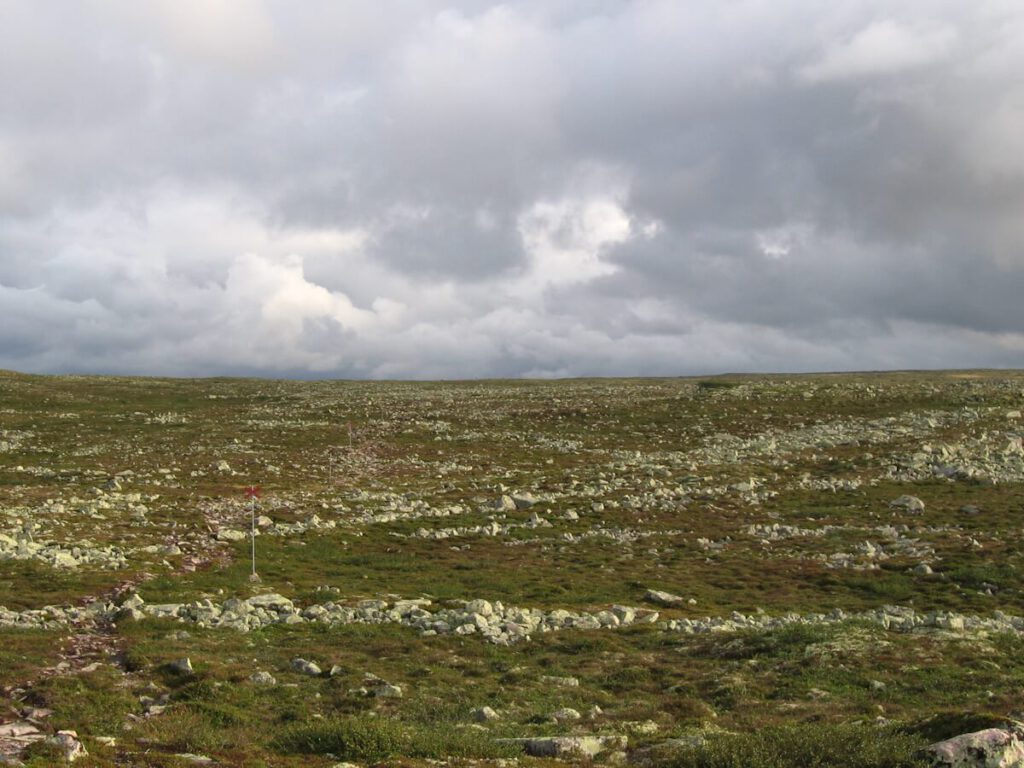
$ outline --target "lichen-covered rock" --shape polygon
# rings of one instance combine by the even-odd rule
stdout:
[[[668,607],[677,606],[682,605],[686,603],[686,599],[680,596],[659,590],[649,589],[645,594],[644,599],[649,602]]]
[[[279,594],[273,593],[254,596],[249,598],[245,601],[250,607],[281,611],[291,611],[294,607],[293,601]]]
[[[912,513],[919,513],[923,512],[925,508],[925,504],[920,498],[910,495],[902,495],[889,503],[889,507],[900,508]]]
[[[627,742],[626,738],[621,736],[554,736],[550,737],[511,739],[503,739],[502,742],[521,745],[528,755],[536,757],[567,757],[571,758],[592,757],[604,751],[611,749],[623,749]]]
[[[291,661],[293,669],[302,674],[309,676],[318,676],[322,674],[322,669],[314,662],[298,657]]]
[[[484,706],[479,708],[474,709],[471,713],[472,718],[479,723],[483,723],[498,720],[500,715],[492,708],[488,706]]]
[[[551,718],[555,721],[560,723],[565,722],[570,722],[580,720],[582,716],[578,710],[566,707],[556,710],[551,714]]]
[[[57,732],[57,734],[47,740],[47,742],[56,745],[63,753],[66,761],[72,762],[89,754],[78,738],[77,732],[72,730],[63,730]]]
[[[929,746],[925,751],[932,760],[933,768],[1024,768],[1024,726],[1013,726],[1009,728],[991,728],[976,732],[961,735]]]

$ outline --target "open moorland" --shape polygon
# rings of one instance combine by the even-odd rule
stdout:
[[[1009,371],[667,379],[393,383],[0,376],[0,763],[96,766],[552,765],[556,762],[651,766],[924,766],[945,764],[926,745],[993,726],[1010,735],[1024,705],[1024,375]],[[259,580],[251,579],[253,541]]]

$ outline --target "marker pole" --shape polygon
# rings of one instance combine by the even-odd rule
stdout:
[[[251,541],[252,563],[252,581],[257,577],[256,566],[255,531],[256,533],[255,512],[255,497],[253,497],[250,502],[251,520]]]
[[[260,494],[260,490],[258,486],[252,486],[247,489],[246,493],[250,500],[251,536],[251,548],[252,570],[250,580],[255,583],[260,581],[256,568],[256,549],[255,542],[256,526],[255,509],[256,499]]]

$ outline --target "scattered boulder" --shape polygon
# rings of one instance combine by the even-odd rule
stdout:
[[[579,687],[579,679],[575,677],[545,676],[541,676],[541,682],[551,685],[562,687]]]
[[[494,709],[488,706],[484,706],[472,710],[471,715],[476,722],[483,723],[498,720],[500,716],[498,714]]]
[[[525,525],[530,528],[535,528],[539,527],[546,528],[554,527],[551,522],[539,516],[536,510],[531,510],[530,517]]]
[[[249,598],[245,601],[251,608],[260,608],[277,611],[292,610],[294,606],[293,602],[289,599],[277,593],[270,593],[258,595]]]
[[[179,674],[188,675],[193,674],[194,670],[189,657],[185,657],[173,661],[168,664],[169,669]]]
[[[643,597],[646,601],[667,607],[673,607],[682,605],[688,602],[683,597],[659,590],[648,589]]]
[[[511,497],[516,509],[523,510],[531,507],[538,502],[533,493],[525,492],[523,493],[513,494]]]
[[[46,739],[46,743],[57,746],[63,753],[66,761],[71,762],[88,755],[84,746],[78,738],[77,732],[73,730],[61,730],[55,735]]]
[[[262,671],[257,671],[249,677],[250,682],[256,685],[275,685],[277,681],[270,672]]]
[[[517,509],[516,503],[512,497],[508,495],[502,495],[491,503],[491,508],[497,511],[511,512]]]
[[[309,676],[320,676],[322,672],[321,668],[314,662],[299,657],[295,657],[291,663],[293,669],[302,674]]]
[[[126,608],[122,608],[117,614],[115,618],[118,621],[137,621],[145,618],[147,614],[136,608],[128,607]]]
[[[582,716],[580,712],[574,709],[566,707],[555,711],[551,715],[552,719],[557,722],[570,722],[580,720]]]
[[[212,765],[216,762],[210,757],[203,755],[191,753],[180,753],[175,755],[176,758],[197,765]]]
[[[3,755],[9,752],[19,753],[32,744],[45,739],[45,734],[41,732],[35,724],[28,722],[21,721],[0,724],[0,761],[2,765]]]
[[[517,744],[522,746],[527,755],[538,757],[555,757],[570,758],[593,757],[604,751],[625,748],[627,741],[625,737],[619,736],[554,736],[550,737],[509,739],[499,740],[503,743]]]
[[[660,729],[659,724],[651,719],[644,721],[626,722],[621,725],[631,733],[639,735],[651,735],[657,733]]]
[[[144,599],[136,593],[133,593],[126,598],[121,602],[121,607],[125,609],[140,609],[145,603]]]
[[[901,508],[911,513],[919,513],[923,512],[925,508],[925,504],[920,498],[910,495],[905,495],[900,496],[889,503],[890,508]]]
[[[487,618],[493,615],[494,611],[492,605],[489,601],[481,599],[475,599],[466,604],[466,611],[472,614],[476,614],[482,617]]]
[[[1013,768],[1024,765],[1024,727],[1017,725],[1006,728],[991,728],[958,736],[929,746],[924,752],[933,760],[933,768]]]

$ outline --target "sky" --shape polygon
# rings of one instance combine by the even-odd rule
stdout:
[[[79,0],[0,0],[0,367],[28,372],[427,379],[1024,366],[1024,4],[1016,0],[717,0],[525,0],[518,2],[403,0]]]

